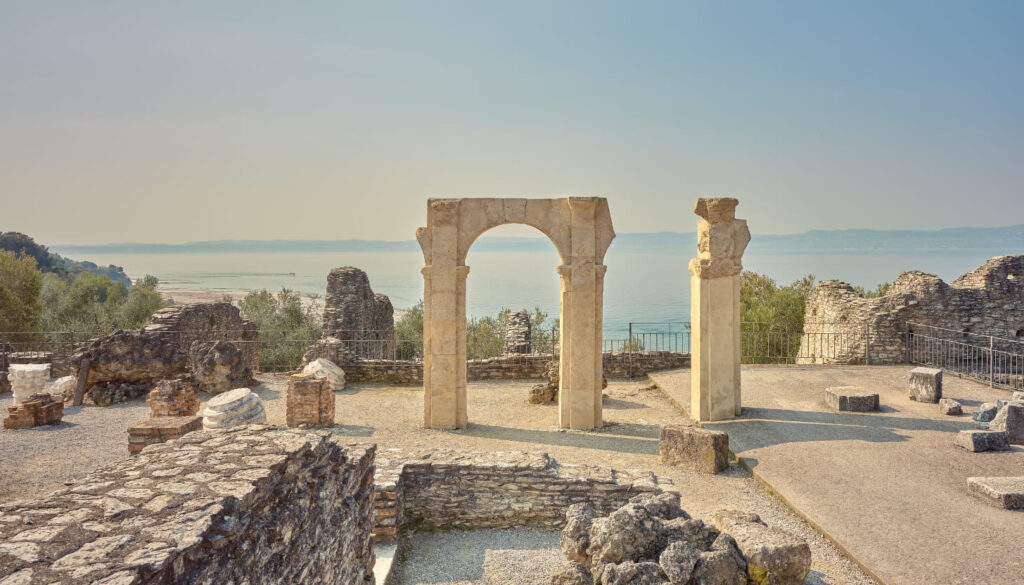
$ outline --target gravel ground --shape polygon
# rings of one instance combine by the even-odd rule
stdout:
[[[661,465],[658,454],[660,426],[682,421],[680,412],[657,390],[646,382],[611,380],[604,403],[605,427],[593,432],[557,430],[557,405],[527,405],[526,396],[532,381],[470,382],[468,390],[469,428],[457,431],[438,431],[422,428],[423,390],[417,386],[354,385],[337,394],[335,432],[351,437],[356,442],[375,442],[382,448],[398,447],[412,451],[445,448],[484,451],[528,450],[546,452],[562,462],[648,470],[673,480],[681,492],[683,507],[694,516],[707,519],[720,508],[738,508],[756,512],[770,525],[783,528],[809,541],[814,559],[807,585],[865,585],[876,583],[742,469],[733,464],[717,477],[687,472]],[[0,429],[0,502],[31,496],[60,488],[64,482],[127,455],[127,428],[148,416],[148,407],[142,401],[111,407],[67,407],[63,424],[51,428],[13,431]],[[545,532],[521,529],[506,531],[475,531],[470,535],[456,532],[415,535],[404,555],[407,562],[435,568],[436,578],[398,568],[409,577],[396,583],[452,583],[491,578],[484,564],[487,558],[510,559],[520,554],[557,554],[557,541]],[[286,375],[262,375],[255,391],[262,397],[270,423],[284,424]],[[549,578],[550,570],[542,562],[519,563],[517,577],[500,582],[533,583],[530,579]],[[513,549],[499,538],[489,554],[484,533],[504,534],[518,544]],[[483,551],[455,561],[452,550],[477,550],[482,546]],[[476,562],[475,578],[458,566]],[[494,559],[491,564],[499,568],[504,561]]]

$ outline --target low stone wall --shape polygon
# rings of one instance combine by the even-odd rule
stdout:
[[[253,426],[220,431],[196,431],[172,443],[148,446],[140,455],[106,466],[69,487],[38,500],[0,506],[0,582],[27,585],[59,583],[66,585],[148,585],[242,583],[293,583],[362,585],[372,583],[373,549],[370,535],[373,504],[374,446],[344,446],[328,433]]]
[[[544,379],[547,364],[556,358],[549,354],[534,355],[516,355],[480,360],[468,360],[467,365],[467,379],[474,380]],[[631,353],[607,352],[603,354],[605,376],[609,378],[634,378],[643,376],[652,371],[685,367],[690,366],[690,353],[659,351]],[[347,382],[366,382],[400,384],[423,384],[423,362],[400,360],[359,360],[342,364]]]
[[[437,451],[426,453],[414,453],[388,448],[378,455],[375,483],[377,492],[374,534],[380,543],[394,540],[402,525],[431,529],[497,528],[526,525],[560,528],[565,524],[565,509],[573,503],[588,502],[603,513],[610,513],[637,494],[676,491],[675,485],[648,472],[628,472],[589,466],[560,464],[546,454],[521,452],[501,453]]]

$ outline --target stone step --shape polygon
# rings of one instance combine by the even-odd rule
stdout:
[[[971,477],[967,480],[969,490],[976,495],[997,506],[1009,510],[1024,509],[1024,477]]]

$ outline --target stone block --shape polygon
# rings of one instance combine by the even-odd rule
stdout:
[[[767,526],[755,515],[729,510],[716,513],[714,521],[717,528],[734,539],[739,550],[746,559],[748,578],[750,583],[770,583],[774,585],[802,585],[809,572],[812,559],[810,547],[805,541],[780,529]]]
[[[910,371],[910,388],[909,395],[910,399],[922,402],[937,403],[942,397],[942,370],[936,368],[918,367]]]
[[[970,492],[999,507],[1009,510],[1015,510],[1024,509],[1024,477],[970,477],[967,481]]]
[[[1008,402],[1001,407],[989,425],[989,429],[999,431],[1005,431],[1007,435],[1009,442],[1013,444],[1024,444],[1024,403],[1014,402]]]
[[[190,432],[201,430],[203,425],[202,416],[192,415],[194,416],[167,416],[149,419],[136,424],[128,429],[129,440],[128,445],[129,453],[133,455],[137,454],[148,445],[155,444],[178,439]]]
[[[954,441],[957,445],[972,452],[997,451],[1004,451],[1010,448],[1006,433],[1004,431],[988,430],[961,430]]]
[[[325,379],[327,384],[328,390],[333,392],[343,390],[346,382],[344,370],[333,362],[324,358],[318,358],[308,363],[302,370],[302,374],[312,374],[319,378]]]
[[[728,463],[728,436],[725,432],[679,425],[670,425],[662,428],[660,440],[660,453],[662,462],[686,470],[714,474],[718,473],[726,468]]]
[[[286,405],[286,419],[289,426],[309,425],[314,426],[329,426],[334,424],[335,408],[335,399],[327,380],[310,373],[290,375],[288,383]]]
[[[980,423],[988,423],[993,420],[998,411],[998,405],[991,403],[983,403],[972,415],[973,420]]]
[[[953,416],[962,414],[962,406],[958,401],[947,398],[943,398],[939,400],[939,410],[941,414]]]
[[[190,384],[178,379],[173,380],[161,380],[149,394],[147,401],[150,407],[150,418],[167,417],[180,417],[193,416],[197,414],[200,406],[200,402]]]
[[[877,393],[870,393],[865,391],[861,388],[854,386],[839,386],[825,389],[825,402],[831,408],[839,411],[862,412],[868,412],[877,411],[879,406],[879,397]]]

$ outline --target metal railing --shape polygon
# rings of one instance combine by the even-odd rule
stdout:
[[[1024,389],[1024,341],[916,323],[908,323],[906,330],[906,360],[908,364],[922,365],[940,368],[960,376],[988,383],[991,387],[1016,390]]]

